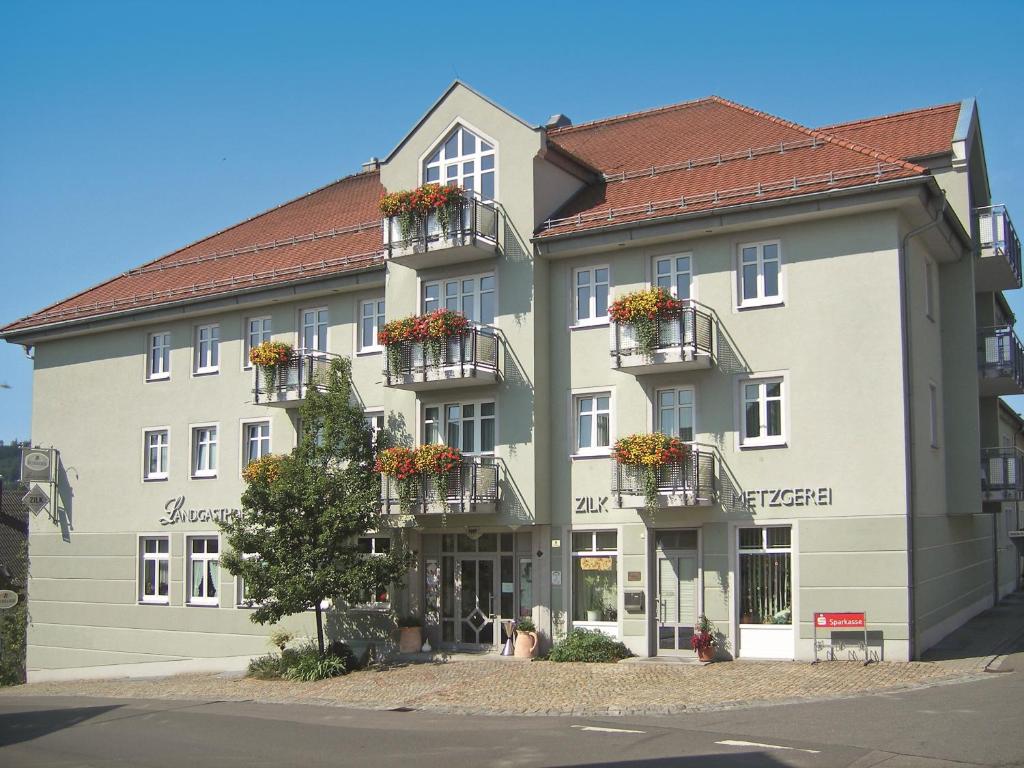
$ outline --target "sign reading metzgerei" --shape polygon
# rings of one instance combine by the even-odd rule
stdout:
[[[832,487],[819,487],[813,488],[798,487],[796,488],[761,489],[745,491],[743,495],[747,507],[775,507],[831,506],[833,502]]]
[[[186,500],[184,495],[168,500],[164,508],[166,514],[159,519],[160,524],[165,526],[180,523],[197,523],[224,522],[240,513],[240,508],[204,508],[192,509],[186,508]]]
[[[21,480],[25,482],[42,482],[46,483],[53,482],[54,449],[30,448],[22,448]]]

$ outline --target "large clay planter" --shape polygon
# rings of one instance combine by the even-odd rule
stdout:
[[[538,642],[538,634],[534,632],[518,631],[516,635],[514,650],[514,656],[518,658],[533,658],[536,654]]]
[[[714,646],[709,646],[698,649],[698,657],[701,662],[710,662],[715,659],[716,649]]]
[[[420,653],[422,646],[422,627],[404,627],[400,628],[399,649],[400,652],[409,654],[414,653]]]

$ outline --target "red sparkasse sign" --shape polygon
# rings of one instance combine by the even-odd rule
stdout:
[[[816,627],[837,629],[854,628],[866,628],[866,614],[862,612],[858,613],[849,612],[837,613],[832,612],[828,613],[816,613],[814,615],[814,622]]]

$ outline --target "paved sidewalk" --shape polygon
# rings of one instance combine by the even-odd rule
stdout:
[[[863,664],[856,662],[823,663],[734,661],[704,665],[643,663],[621,664],[557,664],[550,662],[528,662],[493,656],[457,656],[425,663],[398,663],[316,683],[259,680],[207,673],[170,676],[159,679],[53,681],[0,690],[0,696],[67,695],[124,698],[257,701],[279,703],[294,702],[369,709],[412,710],[474,714],[576,715],[581,716],[668,714],[843,697],[982,679],[997,658],[1024,638],[1024,594],[1019,593],[981,615],[938,645],[924,662]]]

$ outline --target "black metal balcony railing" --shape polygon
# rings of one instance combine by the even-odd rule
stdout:
[[[1019,286],[1021,281],[1021,245],[1010,218],[1005,205],[994,205],[977,209],[980,245],[982,249],[992,249],[995,254],[1006,258]]]
[[[1024,388],[1024,347],[1010,325],[978,329],[978,362],[981,375],[984,379],[1012,378],[1020,388]]]
[[[287,364],[276,367],[273,385],[268,389],[263,369],[258,366],[254,366],[255,383],[254,387],[255,403],[303,400],[309,387],[321,387],[325,385],[331,361],[336,355],[330,353],[315,351],[295,350]]]
[[[474,376],[479,369],[498,372],[499,339],[495,332],[485,327],[471,326],[460,334],[439,340],[434,347],[429,342],[413,341],[398,342],[396,350],[389,347],[385,356],[385,375],[387,385],[403,382],[407,376],[426,382],[431,372],[442,368],[450,369],[451,375],[458,378]]]
[[[1024,455],[1019,448],[1012,447],[1002,448],[982,448],[981,453],[981,488],[983,501],[1012,501],[1024,499]]]
[[[438,512],[449,511],[454,506],[458,512],[471,512],[480,505],[497,505],[499,501],[499,465],[495,463],[484,463],[480,460],[465,457],[460,465],[445,478],[446,491],[445,498],[441,500],[434,476],[421,475],[405,481],[401,481],[386,475],[381,475],[381,493],[382,511],[386,514],[425,514],[431,511],[431,505],[435,506]],[[407,484],[404,490],[399,487],[403,483]]]
[[[455,214],[446,234],[438,219],[437,214],[433,213],[425,217],[417,217],[407,235],[402,231],[397,217],[391,217],[385,221],[385,245],[389,258],[410,251],[418,253],[473,244],[480,237],[496,245],[498,238],[498,208],[493,204],[470,198],[457,203]]]
[[[658,493],[684,496],[694,504],[710,502],[715,496],[715,455],[705,450],[693,449],[683,461],[660,466],[656,469],[657,473]],[[646,468],[612,462],[612,492],[619,497],[626,495],[644,495],[646,487]]]
[[[712,355],[712,343],[713,323],[711,315],[707,312],[700,310],[696,304],[690,303],[679,311],[664,316],[657,322],[655,346],[656,351],[678,348],[708,355]],[[612,322],[613,332],[610,353],[616,364],[622,356],[644,354],[635,329],[630,323]]]

